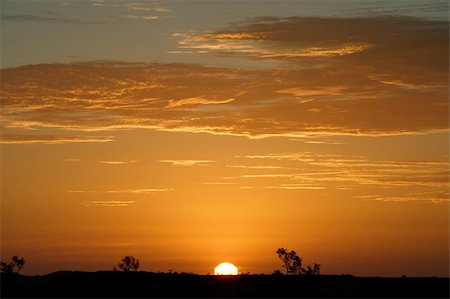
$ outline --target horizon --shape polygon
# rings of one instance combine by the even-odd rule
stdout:
[[[28,277],[39,276],[45,276],[54,274],[62,272],[79,273],[107,273],[112,272],[123,273],[140,273],[168,275],[183,275],[206,276],[210,276],[223,277],[253,276],[278,276],[276,275],[291,277],[304,277],[309,278],[312,277],[304,274],[289,274],[259,273],[242,273],[225,275],[209,273],[181,272],[155,271],[140,270],[127,272],[122,271],[106,270],[94,270],[90,271],[86,270],[66,270],[62,269],[47,273],[39,274],[31,274],[15,273],[12,275],[30,276]],[[356,278],[401,278],[413,278],[411,279],[420,278],[431,279],[435,278],[444,279],[449,279],[449,276],[409,276],[405,275],[395,276],[357,276],[350,273],[333,273],[329,274],[322,274],[316,275],[322,277],[331,276],[346,277],[348,276]],[[9,275],[2,272],[0,272],[4,275]],[[130,274],[123,274],[128,275]]]
[[[449,277],[449,39],[448,0],[379,1],[333,0],[271,1],[121,1],[111,0],[5,1],[1,3],[1,190],[1,261],[17,255],[26,259],[23,275],[42,275],[59,271],[109,271],[127,254],[139,258],[143,271],[158,272],[176,271],[204,275],[223,262],[233,263],[241,273],[270,274],[282,267],[275,250],[282,247],[297,251],[305,266],[320,263],[322,275],[350,275],[366,277]]]

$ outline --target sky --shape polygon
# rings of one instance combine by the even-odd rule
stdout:
[[[275,252],[280,247],[296,250],[305,264],[320,263],[323,274],[350,274],[364,276],[449,276],[449,45],[448,1],[435,0],[381,1],[330,0],[264,1],[73,1],[6,1],[1,1],[1,122],[1,259],[6,260],[15,254],[25,258],[24,275],[44,274],[60,270],[112,270],[126,254],[139,258],[144,271],[211,273],[220,262],[232,262],[242,273],[271,273],[282,266]]]

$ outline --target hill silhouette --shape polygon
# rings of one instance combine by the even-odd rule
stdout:
[[[294,275],[251,275],[223,276],[142,272],[124,272],[102,271],[95,272],[59,271],[48,275],[26,276],[15,273],[1,273],[1,298],[16,297],[57,297],[61,298],[80,297],[170,297],[268,297],[321,298],[344,297],[381,297],[449,298],[449,278],[424,277],[415,278],[356,277],[349,275],[324,275],[316,276]]]

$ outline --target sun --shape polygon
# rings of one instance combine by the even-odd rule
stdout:
[[[238,268],[232,264],[228,262],[224,262],[215,267],[214,271],[214,275],[238,275]]]

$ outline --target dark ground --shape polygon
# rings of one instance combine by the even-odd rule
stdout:
[[[314,276],[258,275],[220,276],[139,272],[79,272],[61,271],[42,276],[26,276],[15,274],[1,274],[1,298],[14,297],[105,297],[210,297],[227,297],[231,298],[246,297],[292,297],[296,298],[365,297],[379,298],[383,297],[426,298],[449,298],[449,278],[382,278],[354,277],[350,275],[332,276],[328,275]]]

